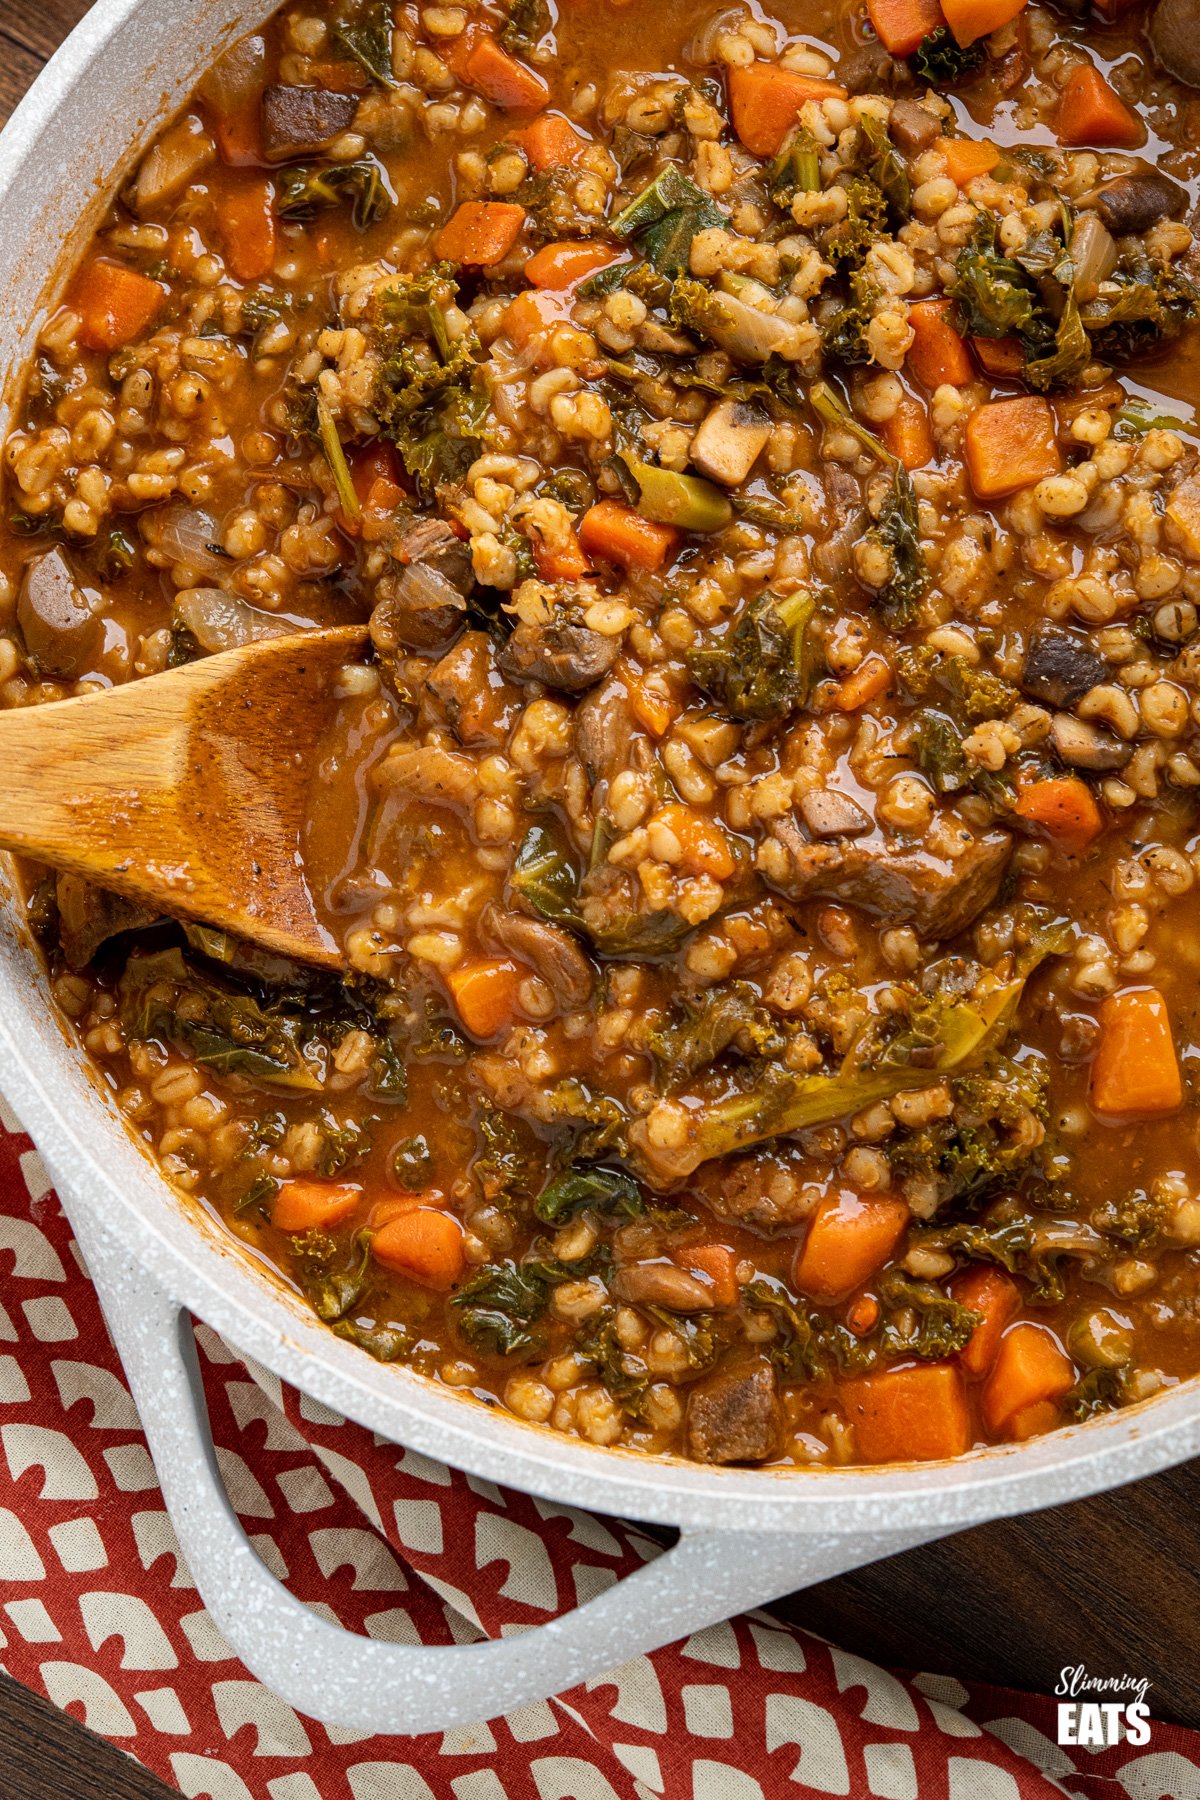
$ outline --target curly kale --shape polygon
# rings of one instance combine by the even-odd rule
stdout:
[[[616,1333],[616,1309],[606,1308],[596,1315],[573,1345],[573,1351],[577,1358],[594,1372],[613,1398],[631,1418],[638,1419],[642,1414],[651,1378],[644,1362],[624,1349]]]
[[[1116,1367],[1102,1367],[1091,1370],[1067,1393],[1062,1402],[1064,1416],[1078,1422],[1082,1422],[1101,1413],[1118,1407],[1125,1403],[1128,1397],[1129,1365]]]
[[[551,12],[546,0],[509,0],[506,21],[500,33],[500,41],[509,52],[527,51],[535,46],[552,27]]]
[[[369,1286],[370,1248],[369,1233],[357,1233],[348,1246],[324,1231],[312,1230],[293,1240],[294,1269],[298,1283],[319,1318],[330,1324],[340,1320],[363,1299]]]
[[[485,1102],[481,1104],[475,1120],[475,1129],[480,1146],[471,1163],[471,1171],[483,1197],[490,1204],[511,1211],[528,1192],[536,1156],[536,1147],[531,1133],[508,1114]]]
[[[876,600],[888,615],[890,625],[901,626],[911,622],[928,586],[929,576],[920,544],[919,509],[914,487],[907,470],[898,460],[894,465],[892,480],[877,521],[866,534],[867,538],[885,548],[891,558],[891,573],[885,585],[876,592]]]
[[[319,209],[352,201],[352,219],[357,229],[362,231],[386,215],[395,201],[386,168],[372,156],[351,163],[289,166],[280,171],[276,209],[280,217],[299,222],[311,220]]]
[[[627,1172],[601,1167],[575,1168],[554,1178],[539,1195],[534,1208],[537,1217],[544,1222],[558,1226],[586,1209],[635,1219],[645,1213],[645,1204],[637,1182]]]
[[[1159,1241],[1166,1223],[1167,1209],[1161,1197],[1135,1188],[1118,1199],[1105,1200],[1092,1212],[1092,1222],[1097,1230],[1128,1248],[1142,1250],[1150,1248]]]
[[[1200,317],[1200,288],[1181,268],[1144,258],[1124,260],[1101,286],[1099,293],[1080,308],[1081,323],[1090,338],[1094,354],[1107,361],[1122,362],[1143,353],[1156,343],[1176,337],[1185,323]]]
[[[506,1357],[539,1347],[542,1340],[535,1326],[547,1304],[548,1286],[543,1276],[510,1261],[485,1265],[452,1296],[450,1304],[457,1310],[459,1331],[469,1345],[481,1353]]]
[[[850,273],[847,296],[829,314],[822,327],[822,338],[826,355],[840,363],[851,366],[871,363],[873,355],[867,336],[880,292],[861,268]]]
[[[667,1018],[651,1031],[645,1045],[655,1060],[660,1087],[668,1087],[685,1080],[712,1063],[731,1045],[748,1056],[772,1056],[780,1054],[786,1044],[772,1016],[764,1007],[756,990],[746,981],[734,981],[705,990],[696,996],[676,996]]]
[[[957,255],[954,281],[946,292],[959,303],[970,335],[997,338],[1024,334],[1034,324],[1038,297],[1029,274],[1018,262],[1002,253],[998,246],[996,221],[990,213],[978,211],[972,239]]]
[[[510,879],[510,889],[527,907],[544,919],[570,926],[578,925],[577,904],[579,877],[571,860],[554,834],[544,826],[534,823],[529,828],[518,849]]]
[[[823,244],[825,254],[834,266],[862,264],[870,247],[888,231],[888,204],[880,188],[864,174],[849,174],[842,183],[847,199],[847,209],[843,218],[824,235]]]
[[[700,646],[688,651],[687,662],[692,680],[716,701],[728,716],[742,720],[779,720],[787,717],[805,698],[808,682],[804,651],[805,630],[816,609],[815,597],[803,589],[783,599],[767,591],[749,604],[733,629],[719,643]]]
[[[391,8],[383,3],[369,7],[357,17],[337,24],[334,30],[335,43],[363,68],[372,80],[390,89],[398,86],[392,71],[392,47],[393,25]]]
[[[957,83],[980,66],[984,56],[984,43],[980,39],[966,47],[959,46],[948,26],[942,25],[927,35],[909,59],[909,64],[918,79],[938,89]]]
[[[934,1283],[911,1278],[898,1268],[892,1268],[880,1276],[876,1284],[879,1299],[887,1315],[884,1336],[884,1347],[888,1355],[903,1353],[924,1360],[941,1360],[957,1353],[965,1347],[983,1317],[946,1296]]]
[[[1019,700],[1018,690],[1004,678],[959,656],[946,656],[923,645],[902,648],[896,663],[905,687],[913,697],[928,702],[916,716],[914,733],[917,762],[941,794],[956,793],[972,787],[984,792],[1008,792],[1007,782],[969,762],[961,744],[964,736],[981,720],[1007,717]]]
[[[433,499],[440,484],[459,479],[477,456],[490,402],[480,385],[477,360],[478,342],[472,332],[452,339],[444,315],[459,291],[447,264],[439,264],[417,276],[397,276],[376,299],[370,333],[381,363],[371,404],[386,435],[392,439],[423,500]]]

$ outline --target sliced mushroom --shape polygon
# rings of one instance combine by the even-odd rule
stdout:
[[[141,163],[130,194],[131,207],[139,217],[145,217],[180,194],[216,155],[215,145],[202,120],[196,114],[186,114],[158,138]]]
[[[1093,203],[1096,214],[1115,237],[1143,234],[1164,218],[1182,216],[1187,204],[1187,193],[1181,186],[1155,169],[1147,167],[1122,175],[1107,183],[1096,192]]]
[[[899,149],[907,155],[918,155],[929,147],[942,133],[942,122],[922,102],[914,98],[901,98],[893,107],[889,122],[889,133]]]
[[[1080,720],[1068,713],[1057,713],[1051,723],[1050,740],[1053,748],[1062,761],[1073,767],[1094,771],[1112,771],[1122,768],[1130,759],[1133,753],[1132,746],[1123,742],[1113,734],[1090,722]]]
[[[618,1297],[632,1304],[659,1306],[680,1313],[697,1313],[711,1311],[714,1305],[713,1290],[708,1283],[671,1263],[650,1262],[624,1265],[616,1275],[612,1284]]]
[[[859,835],[873,829],[873,821],[867,812],[851,797],[833,789],[817,789],[802,795],[798,802],[798,808],[805,825],[813,837],[830,838]]]
[[[274,84],[265,89],[262,104],[262,130],[263,150],[268,162],[279,162],[314,154],[324,149],[352,125],[358,106],[358,96],[331,90]]]
[[[1038,627],[1031,637],[1023,665],[1020,685],[1027,694],[1053,708],[1068,708],[1087,691],[1108,679],[1108,667],[1103,658],[1082,639],[1071,632],[1051,624]]]
[[[125,932],[142,929],[154,923],[158,916],[153,910],[73,874],[60,873],[55,881],[61,948],[69,969],[80,970],[88,966],[104,943]]]
[[[627,766],[633,737],[633,727],[629,712],[628,697],[623,685],[615,679],[607,680],[576,707],[574,715],[575,745],[576,751],[593,783],[608,781]]]
[[[1162,67],[1182,83],[1200,88],[1200,17],[1194,0],[1158,0],[1150,21],[1148,34],[1155,56]]]
[[[709,411],[692,440],[689,454],[692,464],[704,475],[726,486],[735,487],[745,481],[771,434],[771,420],[765,409],[753,402],[726,398]]]
[[[485,938],[531,966],[550,988],[559,1002],[568,1010],[584,1006],[591,999],[595,978],[593,967],[575,939],[564,929],[548,921],[509,911],[493,904],[484,909],[479,926]]]
[[[520,622],[499,653],[498,666],[505,677],[522,682],[537,681],[560,691],[574,693],[590,688],[610,671],[620,652],[621,637],[603,635],[582,624],[551,619],[548,623]]]
[[[17,603],[17,619],[29,659],[39,673],[66,679],[76,679],[87,671],[97,637],[97,615],[103,605],[103,596],[78,584],[64,551],[56,548],[28,563]]]

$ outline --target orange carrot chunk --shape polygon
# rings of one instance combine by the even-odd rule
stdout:
[[[363,1189],[357,1184],[298,1177],[287,1181],[281,1185],[272,1205],[271,1222],[276,1229],[291,1233],[301,1233],[311,1230],[332,1228],[351,1216],[363,1200]]]
[[[493,1038],[513,1024],[520,1013],[518,989],[526,974],[508,959],[483,959],[462,965],[448,974],[446,979],[450,994],[463,1025],[474,1036],[481,1039]]]
[[[1059,1400],[1076,1384],[1074,1367],[1048,1329],[1031,1323],[1020,1323],[1011,1327],[1002,1338],[994,1367],[981,1395],[983,1416],[989,1433],[994,1437],[1011,1435],[1011,1427],[1015,1419],[1030,1408]]]
[[[433,241],[436,256],[452,262],[477,267],[489,267],[501,261],[512,249],[521,231],[526,216],[523,207],[505,202],[471,201],[461,204]]]
[[[907,395],[902,398],[893,414],[881,425],[880,432],[887,449],[910,471],[923,468],[935,458],[936,450],[928,409],[916,396]]]
[[[848,712],[856,711],[887,691],[893,680],[892,668],[884,657],[876,653],[870,653],[858,668],[842,680],[834,697],[833,704],[839,711]]]
[[[1092,64],[1080,64],[1071,70],[1063,87],[1058,110],[1057,135],[1060,142],[1067,145],[1083,145],[1133,147],[1144,142],[1145,133],[1140,121],[1120,99],[1108,82]]]
[[[524,275],[535,289],[565,290],[618,259],[623,253],[610,246],[580,241],[551,243],[542,247],[525,264]]]
[[[462,1226],[451,1214],[419,1207],[392,1219],[372,1235],[370,1248],[373,1258],[389,1270],[425,1287],[440,1291],[449,1290],[461,1280],[466,1265]]]
[[[502,320],[503,329],[512,344],[518,348],[525,348],[538,334],[549,331],[553,325],[568,322],[569,307],[561,294],[545,290],[531,289],[519,293],[506,308]]]
[[[872,27],[891,56],[904,59],[914,53],[924,39],[944,24],[940,0],[868,0],[867,11]]]
[[[1025,353],[1018,339],[1014,337],[1006,337],[997,339],[974,335],[971,341],[975,355],[984,372],[997,379],[1014,379],[1022,376],[1026,365]]]
[[[942,9],[947,23],[960,46],[965,47],[1009,23],[1024,10],[1028,0],[942,0]]]
[[[538,172],[572,163],[586,146],[586,141],[565,118],[558,114],[547,112],[532,120],[530,124],[511,134],[511,139],[524,153],[531,166]]]
[[[951,1363],[931,1363],[919,1367],[891,1370],[842,1384],[841,1401],[847,1421],[853,1426],[856,1458],[867,1463],[945,1459],[965,1453],[971,1447],[972,1437],[964,1384],[960,1370]]]
[[[459,72],[460,78],[503,110],[535,109],[545,107],[549,96],[548,86],[541,76],[505,51],[489,33],[475,35],[468,45]]]
[[[960,187],[964,187],[980,176],[990,174],[1000,162],[1001,152],[994,143],[962,137],[939,137],[933,147],[942,154],[950,178]]]
[[[585,552],[628,569],[659,570],[674,553],[680,540],[680,532],[674,527],[647,520],[632,509],[615,500],[605,499],[592,506],[582,519],[579,530],[580,540]]]
[[[961,387],[971,380],[974,371],[966,343],[952,322],[954,307],[951,301],[943,299],[917,302],[909,308],[909,322],[915,336],[907,357],[908,366],[917,379],[929,390],[944,384]]]
[[[269,275],[274,265],[276,252],[276,223],[274,209],[275,185],[265,176],[248,173],[239,180],[227,180],[220,202],[219,223],[229,268],[236,279],[243,282],[259,281]]]
[[[685,804],[675,802],[658,807],[651,821],[651,833],[656,825],[664,827],[681,846],[680,864],[692,874],[708,874],[718,881],[727,879],[733,874],[736,864],[727,838],[721,827]]]
[[[965,456],[971,483],[977,498],[984,501],[1005,497],[1062,470],[1062,459],[1057,440],[1054,414],[1048,401],[1039,396],[1022,396],[984,404],[973,411],[967,419],[964,436]]]
[[[715,1306],[720,1309],[731,1308],[737,1304],[739,1289],[736,1274],[738,1259],[737,1253],[725,1245],[708,1244],[693,1247],[679,1253],[677,1260],[681,1265],[707,1278],[712,1283]]]
[[[1104,1116],[1144,1116],[1173,1112],[1182,1104],[1182,1087],[1168,1008],[1161,994],[1153,988],[1142,988],[1112,995],[1099,1010],[1100,1039],[1091,1071],[1090,1102],[1094,1111]]]
[[[909,1222],[909,1209],[901,1199],[885,1195],[861,1196],[848,1189],[826,1195],[814,1210],[806,1237],[795,1260],[793,1278],[797,1289],[815,1300],[828,1302],[843,1298],[862,1285],[886,1263]]]
[[[1001,1270],[977,1263],[953,1275],[948,1285],[951,1297],[959,1304],[981,1315],[981,1322],[957,1357],[968,1376],[978,1378],[984,1376],[995,1361],[1004,1329],[1015,1313],[1020,1303],[1020,1291],[1015,1282]]]
[[[124,346],[140,336],[156,319],[166,299],[166,292],[160,284],[139,272],[106,258],[98,258],[84,266],[73,285],[69,302],[80,314],[80,342],[90,350],[111,350]]]
[[[731,119],[739,141],[756,157],[776,156],[797,122],[803,105],[808,101],[835,97],[845,99],[847,90],[835,82],[790,71],[771,63],[755,62],[748,65],[731,68],[728,73],[728,90]]]
[[[527,523],[534,560],[539,576],[546,581],[576,581],[589,571],[590,565],[574,529],[568,525],[561,536],[552,543],[533,532]]]
[[[1080,855],[1103,832],[1104,820],[1094,796],[1082,779],[1072,776],[1037,781],[1022,790],[1014,808],[1017,817],[1039,828],[1058,847],[1070,855]]]

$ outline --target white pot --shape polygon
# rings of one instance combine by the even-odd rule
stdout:
[[[1200,1405],[1195,1382],[1086,1425],[944,1464],[852,1470],[770,1471],[713,1468],[589,1446],[515,1420],[338,1341],[301,1303],[246,1259],[200,1210],[180,1201],[129,1135],[98,1080],[57,1019],[31,938],[0,869],[0,1082],[42,1150],[94,1275],[152,1447],[166,1502],[200,1592],[223,1632],[250,1668],[298,1709],[328,1723],[376,1732],[423,1731],[482,1718],[556,1691],[743,1608],[964,1526],[1077,1498],[1185,1460],[1200,1445]],[[220,1485],[206,1423],[188,1311],[282,1378],[382,1436],[480,1476],[551,1499],[683,1528],[679,1546],[561,1621],[492,1644],[424,1649],[360,1639],[312,1615],[281,1588],[252,1551]],[[177,106],[217,51],[267,15],[263,4],[242,12],[226,0],[100,0],[49,64],[0,137],[0,340],[11,393],[61,279],[122,170]]]

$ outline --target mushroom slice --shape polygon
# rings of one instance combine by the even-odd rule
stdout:
[[[728,487],[736,487],[746,480],[755,462],[769,440],[771,429],[771,419],[762,407],[750,401],[727,399],[721,401],[709,411],[692,440],[689,454],[692,464],[705,476]]]
[[[480,917],[480,929],[485,937],[514,956],[530,965],[547,984],[566,1010],[584,1006],[591,998],[595,977],[592,965],[573,937],[564,929],[548,921],[509,911],[491,903]]]
[[[313,154],[324,149],[352,125],[358,106],[358,96],[325,89],[273,84],[265,90],[262,103],[262,133],[264,154],[269,162],[280,162]]]

